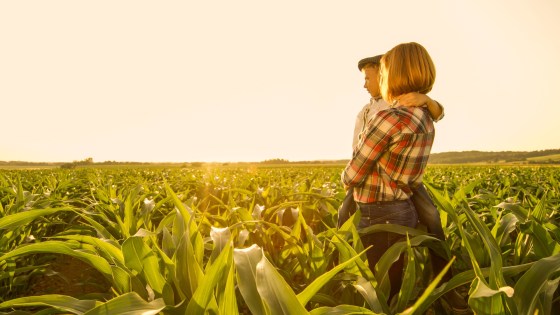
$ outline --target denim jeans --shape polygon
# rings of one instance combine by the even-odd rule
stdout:
[[[411,199],[417,212],[420,223],[424,224],[427,228],[428,232],[434,234],[434,236],[441,240],[445,240],[445,238],[441,223],[439,212],[432,201],[424,185],[422,184],[415,189],[414,188]],[[356,203],[353,198],[353,188],[351,187],[348,191],[338,211],[338,216],[337,227],[340,228],[344,222],[348,220],[356,211]]]
[[[403,200],[387,202],[365,203],[357,203],[361,213],[361,219],[358,226],[359,229],[378,224],[385,224],[390,223],[415,228],[418,221],[418,216],[411,199]],[[374,272],[375,266],[387,249],[405,237],[399,234],[387,232],[377,232],[360,237],[365,248],[371,245],[374,245],[366,252],[370,269]],[[402,255],[392,266],[389,271],[389,277],[391,285],[391,290],[389,299],[400,291],[402,279],[402,274],[404,267],[404,259]]]
[[[426,226],[428,232],[432,234],[437,238],[443,241],[445,240],[445,236],[443,230],[439,213],[431,199],[424,185],[422,184],[412,190],[413,194],[411,198],[417,213],[418,217],[420,223]],[[351,187],[348,191],[342,204],[338,211],[338,220],[337,224],[338,228],[354,214],[356,210],[356,203],[353,198],[353,188]],[[430,253],[433,273],[436,275],[445,267],[448,262],[447,258],[442,257],[430,249]],[[451,277],[451,273],[449,272],[443,276],[443,282],[448,281]]]

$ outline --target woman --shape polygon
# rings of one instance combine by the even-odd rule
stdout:
[[[353,187],[355,200],[361,212],[361,219],[358,228],[364,228],[372,225],[389,223],[412,227],[416,227],[418,216],[411,199],[412,189],[422,183],[422,178],[429,156],[435,133],[433,122],[427,109],[423,107],[405,107],[399,105],[399,97],[411,92],[429,93],[435,81],[435,67],[426,49],[418,43],[406,43],[395,46],[382,57],[380,71],[380,88],[383,99],[390,104],[391,108],[379,112],[375,118],[370,121],[342,175],[342,180],[346,188]],[[363,236],[362,241],[365,247],[374,245],[367,253],[371,271],[387,249],[403,237],[397,233],[379,232]],[[403,267],[403,256],[390,268],[389,275],[391,286],[389,300],[400,290]]]

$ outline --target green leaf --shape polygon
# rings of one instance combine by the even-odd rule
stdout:
[[[166,182],[165,185],[167,193],[169,194],[177,211],[176,219],[173,228],[173,236],[178,244],[185,230],[188,234],[189,239],[193,252],[194,258],[199,262],[203,262],[204,252],[204,244],[203,239],[199,232],[199,229],[189,211]]]
[[[505,240],[508,239],[509,234],[515,230],[519,221],[515,215],[511,213],[507,213],[497,222],[492,232],[495,236],[497,244],[503,245]],[[496,231],[494,234],[494,230]]]
[[[186,314],[193,315],[198,315],[196,314],[204,315],[207,307],[214,297],[214,290],[218,284],[227,282],[227,278],[225,276],[227,271],[229,271],[232,263],[232,252],[231,244],[229,243],[222,251],[214,263],[209,267],[200,284],[194,293],[192,298],[187,305]]]
[[[84,314],[85,315],[113,315],[117,314],[122,315],[153,315],[158,314],[166,307],[162,299],[157,299],[151,302],[147,302],[134,292],[130,293],[124,294],[96,307]]]
[[[236,268],[237,284],[240,292],[245,302],[252,314],[267,314],[266,310],[257,288],[256,266],[262,260],[263,252],[261,248],[254,243],[251,247],[240,249],[234,249],[233,255]]]
[[[176,267],[175,270],[175,276],[176,284],[183,296],[190,299],[202,281],[205,273],[196,258],[196,254],[194,252],[193,245],[190,241],[188,233],[184,233],[178,244],[175,255],[173,259]]]
[[[506,314],[506,308],[502,299],[503,294],[510,296],[514,293],[512,287],[506,287],[495,290],[488,287],[484,281],[477,277],[474,281],[469,294],[469,306],[475,314],[485,315],[502,314]]]
[[[229,227],[219,228],[212,226],[210,232],[210,236],[213,242],[214,246],[211,256],[210,261],[214,261],[216,257],[218,257],[222,250],[222,249],[226,247],[231,237],[231,232]]]
[[[555,302],[554,300],[554,296],[559,285],[560,278],[555,278],[557,279],[547,281],[546,285],[543,286],[542,292],[539,299],[541,306],[538,313],[547,314],[552,314],[553,306]]]
[[[529,229],[524,229],[524,233],[525,232],[533,237],[530,239],[535,255],[539,258],[548,257],[557,254],[560,250],[560,244],[554,240],[544,226],[539,224],[535,221],[528,221]]]
[[[13,282],[16,270],[16,264],[15,259],[11,258],[5,260],[6,266],[4,267],[0,265],[0,271],[4,271],[0,273],[0,281],[3,277],[3,273],[7,273],[7,278],[9,278],[9,287],[11,291],[13,284]]]
[[[440,194],[438,190],[433,187],[433,186],[426,182],[423,183],[430,192],[434,198],[433,200],[434,202],[438,207],[438,209],[442,209],[444,211],[449,214],[455,213],[454,208],[450,201],[441,194]]]
[[[92,300],[81,300],[65,295],[42,295],[40,296],[31,296],[13,299],[0,303],[0,309],[23,307],[39,307],[43,306],[51,307],[56,309],[74,314],[83,314],[96,306],[96,301]]]
[[[407,234],[406,246],[407,252],[407,261],[403,277],[402,278],[402,283],[398,297],[397,305],[395,310],[400,311],[404,310],[408,303],[412,298],[416,284],[416,271],[417,265],[412,247],[410,241],[410,239]]]
[[[305,306],[314,295],[335,276],[339,272],[341,271],[356,260],[363,254],[367,251],[364,250],[363,252],[340,264],[336,266],[327,272],[316,279],[304,289],[301,293],[297,295],[298,300],[301,305]]]
[[[536,262],[534,264],[517,282],[514,288],[515,292],[513,299],[517,307],[519,314],[533,314],[534,312],[538,297],[543,290],[545,288],[550,277],[560,270],[560,254],[554,256],[543,258]]]
[[[430,284],[428,286],[419,298],[415,302],[414,304],[403,312],[400,314],[402,315],[423,314],[430,305],[432,305],[433,301],[429,300],[429,297],[434,291],[436,287],[442,279],[443,277],[448,271],[452,264],[455,260],[455,257],[453,257]]]
[[[65,235],[61,236],[56,236],[52,238],[75,240],[84,243],[90,244],[101,250],[107,258],[111,258],[113,262],[124,266],[124,257],[122,252],[120,248],[114,245],[114,244],[102,239],[90,236],[84,235]]]
[[[142,238],[138,237],[130,237],[123,242],[122,249],[125,261],[125,265],[143,275],[150,286],[157,293],[162,294],[165,281],[160,270],[159,262],[156,255],[144,242]]]
[[[469,207],[465,207],[464,210],[466,215],[476,231],[480,236],[491,259],[491,270],[489,280],[489,284],[497,289],[507,286],[502,274],[502,255],[501,250],[496,240],[489,229]],[[485,281],[482,278],[481,281]]]
[[[46,242],[35,243],[21,246],[1,256],[0,257],[0,261],[19,256],[24,255],[42,253],[51,253],[66,254],[86,262],[109,278],[111,278],[112,271],[108,262],[100,256],[75,250],[65,243],[58,241],[44,241]]]
[[[162,241],[162,249],[164,253],[170,257],[171,257],[176,250],[176,245],[173,240],[172,236],[168,229],[164,227],[162,231],[162,236],[163,234]]]
[[[543,196],[535,208],[531,213],[531,218],[534,218],[537,222],[541,223],[545,221],[546,217],[549,212],[546,207],[546,206],[548,202],[548,192],[544,192]]]
[[[219,308],[220,312],[224,314],[233,315],[239,314],[236,296],[235,279],[235,265],[231,262],[229,271],[226,276],[227,278],[225,288],[223,291],[218,290],[217,295],[218,293]]]
[[[354,238],[354,244],[358,243],[356,244],[354,249],[345,239],[341,237],[340,233],[335,233],[331,241],[332,243],[337,249],[339,253],[339,261],[344,261],[348,260],[357,255],[357,250],[359,249],[364,250],[361,241],[354,226],[354,231],[356,231],[356,238]],[[366,255],[364,255],[363,258],[355,261],[355,265],[347,268],[345,271],[356,275],[358,276],[362,276],[367,279],[375,281],[375,278],[371,270],[365,263]]]
[[[397,261],[402,253],[407,249],[407,243],[404,241],[399,241],[391,246],[382,256],[377,263],[375,267],[376,274],[376,278],[381,288],[382,292],[388,296],[390,284],[389,277],[389,270],[393,263]],[[437,238],[426,235],[419,235],[409,240],[412,247],[416,247],[428,242],[440,242]]]
[[[422,314],[427,308],[430,305],[446,293],[462,285],[470,284],[476,278],[476,274],[474,270],[467,270],[456,275],[450,280],[434,290],[428,297],[425,297],[425,301],[419,308],[419,314]],[[527,264],[504,267],[502,270],[504,277],[512,277],[520,274],[531,268],[534,263],[529,263]],[[483,277],[487,277],[490,272],[491,267],[480,269],[480,273]],[[424,298],[424,294],[423,294],[419,300]]]
[[[59,208],[39,209],[24,211],[16,213],[0,218],[0,230],[7,229],[12,229],[28,224],[34,220],[38,218],[44,217],[58,212],[67,211],[75,211],[71,208],[62,207],[64,208]]]
[[[88,214],[80,213],[78,213],[82,219],[86,220],[96,231],[99,236],[104,238],[105,239],[113,239],[113,236],[104,226],[98,222]]]
[[[370,281],[369,281],[363,277],[359,276],[354,284],[354,288],[362,295],[368,304],[371,310],[377,313],[385,313],[382,306],[377,295],[377,292]]]
[[[122,268],[115,266],[111,266],[112,270],[113,281],[112,282],[113,286],[116,290],[119,293],[123,293],[130,292],[131,290],[130,283],[131,279],[131,275],[126,271]]]
[[[308,313],[304,306],[299,301],[297,296],[276,269],[263,254],[261,261],[256,265],[256,278],[257,288],[260,295],[271,314],[272,315],[308,314]]]

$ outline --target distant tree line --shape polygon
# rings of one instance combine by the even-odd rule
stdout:
[[[560,149],[550,149],[552,150],[528,151],[529,152],[521,151],[507,151],[495,152],[473,151],[452,152],[436,153],[432,153],[429,159],[429,163],[440,164],[450,164],[473,163],[509,163],[514,162],[537,163],[541,164],[544,163],[560,163],[559,158],[548,160],[550,161],[540,160],[538,162],[528,161],[529,158],[549,156],[560,154]]]
[[[432,153],[429,159],[429,163],[434,164],[456,164],[479,163],[514,163],[537,164],[560,164],[560,149],[548,149],[550,150],[526,151],[503,151],[497,152],[471,151]],[[270,159],[259,162],[230,162],[226,163],[200,162],[179,162],[175,163],[171,162],[167,163],[145,162],[120,162],[114,161],[94,162],[93,158],[89,157],[82,160],[70,162],[38,162],[16,161],[0,161],[0,166],[18,166],[31,167],[58,166],[65,169],[71,169],[82,166],[97,165],[160,165],[186,167],[202,167],[208,165],[244,165],[257,163],[263,165],[303,164],[345,165],[349,159],[333,160],[323,160],[291,161],[280,158]],[[539,158],[534,160],[528,160],[532,158]]]
[[[74,161],[70,163],[65,163],[60,166],[61,168],[66,169],[72,169],[78,166],[92,165],[94,164],[93,160],[94,159],[90,157],[86,158],[86,159],[78,161]]]
[[[58,166],[64,163],[60,162],[39,162],[19,161],[0,161],[0,165],[9,166],[27,166],[31,167],[38,166]]]
[[[260,164],[265,164],[269,165],[278,164],[345,164],[349,161],[348,159],[342,160],[316,160],[294,161],[290,161],[286,159],[285,159],[275,158],[277,159],[272,159],[261,161]]]

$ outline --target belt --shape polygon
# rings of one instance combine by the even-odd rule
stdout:
[[[378,201],[369,203],[365,203],[357,202],[358,205],[366,206],[371,205],[397,205],[402,204],[411,203],[411,200],[409,199],[403,199],[405,200],[401,200],[383,201]]]

